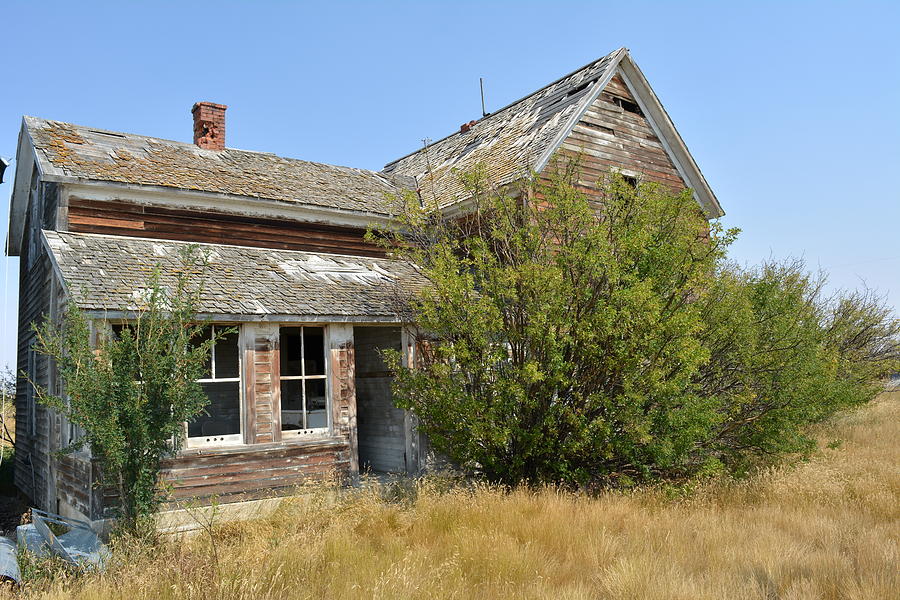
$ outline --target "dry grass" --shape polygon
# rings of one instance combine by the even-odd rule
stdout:
[[[24,592],[30,597],[99,599],[326,598],[456,598],[769,599],[843,598],[878,599],[897,598],[900,531],[900,393],[895,393],[819,429],[823,441],[843,440],[839,447],[824,450],[807,463],[768,470],[744,482],[712,482],[679,499],[658,489],[592,498],[550,491],[438,490],[436,482],[419,484],[415,500],[388,503],[373,490],[337,499],[323,491],[307,501],[287,502],[274,517],[240,525],[223,525],[216,530],[217,563],[208,538],[200,536],[184,544],[171,544],[155,555],[137,555],[104,574],[33,586]]]

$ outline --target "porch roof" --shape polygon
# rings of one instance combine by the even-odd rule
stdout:
[[[402,297],[426,285],[426,280],[412,263],[399,260],[212,244],[191,244],[184,242],[68,232],[42,231],[57,273],[65,283],[69,298],[82,310],[125,316],[140,309],[150,276],[158,268],[163,286],[172,286],[182,265],[181,253],[189,246],[195,246],[209,258],[197,312],[212,319],[231,317],[242,320],[374,321],[402,321]]]

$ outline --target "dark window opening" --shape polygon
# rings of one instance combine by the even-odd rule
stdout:
[[[213,325],[204,328],[194,343],[198,345],[209,340],[214,336],[219,337],[213,345],[206,361],[203,377],[198,381],[210,401],[204,412],[188,424],[188,437],[198,442],[216,443],[229,442],[240,442],[241,426],[241,395],[239,333],[235,330],[223,334],[224,328]]]
[[[615,98],[617,104],[624,110],[638,115],[643,117],[643,113],[637,103],[621,98]]]
[[[328,425],[324,327],[281,327],[280,332],[280,380],[281,402],[281,431],[303,434],[327,431]]]

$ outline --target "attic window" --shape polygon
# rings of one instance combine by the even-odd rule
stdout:
[[[636,103],[626,99],[614,96],[613,95],[612,99],[614,103],[620,107],[625,111],[642,116],[644,116],[640,108]]]

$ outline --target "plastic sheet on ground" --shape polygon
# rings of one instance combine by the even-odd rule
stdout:
[[[17,527],[17,537],[20,544],[36,555],[43,556],[53,553],[75,566],[86,568],[101,568],[109,556],[109,550],[100,540],[98,535],[93,531],[87,522],[67,518],[35,509],[31,509],[33,523]],[[57,535],[52,529],[62,529],[66,531]]]

